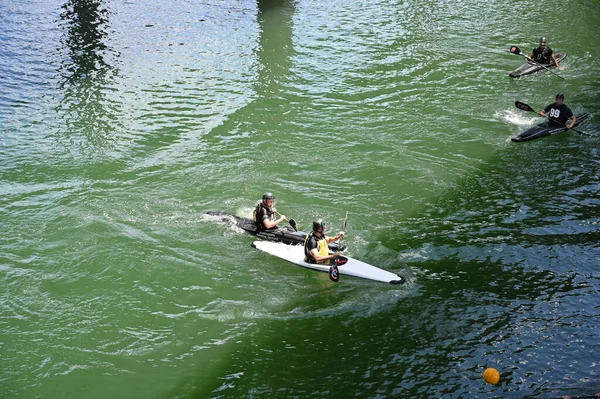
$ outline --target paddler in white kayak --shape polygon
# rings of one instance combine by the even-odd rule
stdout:
[[[331,255],[329,252],[328,244],[339,240],[345,236],[344,232],[341,232],[337,235],[333,237],[328,237],[325,235],[326,225],[322,219],[318,219],[313,222],[313,231],[307,235],[304,245],[305,261],[309,263],[325,263],[330,264],[332,260],[336,259],[340,256],[340,252],[335,252]]]
[[[279,224],[286,219],[285,215],[280,215],[279,220],[274,216],[278,214],[277,209],[274,207],[275,199],[274,195],[270,192],[265,192],[262,197],[262,201],[258,203],[253,213],[253,217],[258,231],[264,231],[276,229]]]

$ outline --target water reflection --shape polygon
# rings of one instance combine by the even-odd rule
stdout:
[[[66,81],[72,84],[85,79],[88,75],[96,75],[101,79],[110,68],[104,58],[104,53],[108,50],[103,40],[106,36],[105,26],[108,22],[108,10],[102,7],[102,1],[78,0],[71,0],[62,6],[64,10],[61,15],[67,34],[63,41],[69,51],[70,59],[63,64],[62,74]]]
[[[295,2],[288,0],[257,0],[258,11],[259,35],[256,56],[258,63],[256,74],[257,78],[254,87],[256,99],[244,107],[239,109],[234,113],[220,126],[214,130],[213,134],[222,138],[234,136],[237,138],[260,133],[271,128],[278,129],[284,121],[285,117],[284,113],[290,103],[286,97],[290,95],[286,81],[289,77],[295,51],[293,43],[293,18],[295,11]],[[255,136],[254,141],[259,141]]]
[[[59,71],[61,77],[60,88],[63,93],[63,98],[56,112],[64,114],[68,135],[70,139],[79,134],[83,134],[84,147],[91,145],[95,147],[106,147],[106,139],[114,129],[113,115],[115,107],[114,99],[108,100],[106,94],[110,85],[110,79],[113,68],[107,60],[110,54],[110,50],[107,45],[108,35],[107,31],[109,11],[100,0],[69,0],[62,7],[60,27],[66,31],[61,43],[67,51],[67,57],[63,59]]]
[[[230,115],[227,120],[213,130],[210,136],[226,140],[221,144],[230,145],[235,148],[236,156],[239,156],[240,145],[235,143],[241,137],[245,137],[249,134],[258,134],[272,128],[277,129],[284,117],[282,108],[288,105],[288,101],[284,98],[287,92],[286,85],[282,83],[289,75],[294,54],[293,39],[293,17],[295,10],[294,2],[290,0],[257,0],[258,13],[259,35],[256,56],[258,61],[257,78],[254,88],[256,95],[255,100]],[[181,397],[183,392],[192,398],[219,397],[227,390],[226,396],[231,396],[231,389],[236,386],[226,381],[223,385],[210,387],[206,375],[212,371],[197,372],[200,377],[192,376],[183,381],[180,386],[169,393],[168,397]],[[228,367],[237,368],[238,362],[247,356],[240,356],[237,352]],[[232,376],[238,376],[238,373],[231,373]],[[269,327],[265,331],[272,331]],[[216,151],[214,146],[211,151]],[[266,365],[271,364],[267,360]],[[266,359],[262,358],[261,363]],[[231,377],[236,379],[240,377]]]
[[[293,39],[293,14],[295,10],[293,2],[284,0],[258,0],[258,20],[261,32],[257,54],[260,63],[259,78],[256,90],[261,97],[271,97],[285,90],[285,85],[281,84],[282,79],[286,77],[290,71],[294,52]]]

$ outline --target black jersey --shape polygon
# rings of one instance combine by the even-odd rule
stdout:
[[[538,48],[533,49],[533,60],[541,64],[549,64],[553,61],[551,61],[551,57],[553,53],[552,49],[548,47],[543,48],[542,50],[540,47],[536,47]]]
[[[556,102],[547,106],[544,110],[549,118],[550,126],[564,126],[569,119],[573,117],[573,113],[571,109],[565,104],[558,105]]]

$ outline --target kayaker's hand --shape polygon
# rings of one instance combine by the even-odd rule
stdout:
[[[345,234],[343,231],[338,233],[337,238],[338,240],[344,237],[345,235]]]
[[[280,220],[286,220],[286,216],[284,215],[280,215]]]
[[[336,259],[340,256],[340,252],[338,252],[340,251],[336,252],[331,256],[333,256],[332,259]]]

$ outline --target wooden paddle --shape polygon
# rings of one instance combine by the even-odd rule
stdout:
[[[521,50],[516,46],[512,46],[509,51],[514,54],[523,56],[524,57],[533,63],[542,67],[550,72],[556,76],[564,80],[565,78],[559,75],[548,68],[542,64],[539,63],[531,59],[521,52]]]
[[[531,112],[538,114],[538,112],[536,111],[530,106],[529,105],[519,101],[515,101],[515,106],[520,109],[524,111]],[[570,128],[570,130],[572,130],[583,135],[589,136],[592,137],[597,137],[596,135],[590,134],[579,130],[574,128]],[[566,127],[566,124],[560,123],[562,122],[554,121],[557,123],[561,124],[561,125]]]

